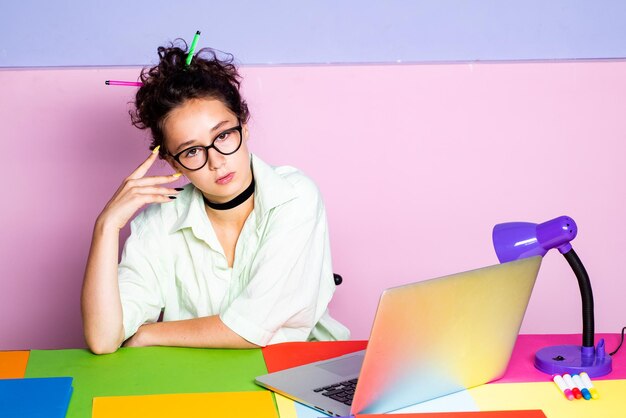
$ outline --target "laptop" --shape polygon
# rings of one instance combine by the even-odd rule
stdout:
[[[542,258],[537,256],[388,289],[382,292],[366,350],[257,377],[254,383],[330,415],[345,416],[363,413],[385,413],[492,381],[501,377],[506,370],[539,269]]]

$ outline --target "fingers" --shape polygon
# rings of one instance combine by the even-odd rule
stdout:
[[[175,189],[154,187],[150,188],[138,188],[125,189],[116,195],[108,202],[100,216],[105,224],[115,225],[119,229],[123,228],[139,209],[145,205],[156,203],[165,203],[174,201],[179,191]]]
[[[147,159],[128,177],[127,177],[107,204],[100,216],[110,224],[115,225],[120,229],[124,227],[127,223],[142,206],[153,203],[164,203],[173,201],[182,189],[178,189],[170,187],[161,187],[160,185],[173,182],[181,177],[181,173],[175,173],[171,175],[163,176],[144,177],[158,156],[158,147],[156,147]]]
[[[173,202],[176,198],[176,195],[148,194],[142,194],[140,195],[136,195],[134,200],[141,206],[152,204]]]
[[[181,173],[173,173],[175,174],[164,176],[159,176],[143,177],[134,179],[130,178],[126,180],[130,187],[139,187],[152,186],[162,184],[170,183],[180,178]]]
[[[157,185],[141,185],[137,184],[138,180],[131,180],[126,183],[124,188],[114,199],[115,201],[120,203],[125,206],[123,202],[127,202],[137,210],[143,205],[153,203],[161,203],[168,202],[175,199],[178,194],[184,189],[178,188],[161,187]],[[147,179],[139,179],[142,180],[149,180]]]
[[[178,193],[176,190],[172,193],[167,193],[163,190],[152,190],[153,193],[148,193],[147,189],[141,189],[136,191],[132,191],[124,198],[123,202],[119,202],[116,206],[116,211],[119,211],[121,220],[123,218],[124,224],[142,207],[149,204],[158,203],[165,203],[174,201]]]
[[[149,186],[142,186],[140,187],[136,187],[131,189],[131,193],[142,195],[173,196],[179,195],[180,191],[173,188],[169,188]]]
[[[157,159],[160,146],[157,146],[152,152],[146,160],[134,171],[131,174],[128,178],[131,179],[137,179],[142,178]]]

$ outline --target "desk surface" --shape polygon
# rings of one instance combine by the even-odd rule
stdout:
[[[31,350],[25,372],[26,377],[72,376],[74,380],[74,391],[67,418],[90,418],[93,397],[153,394],[254,391],[265,390],[253,384],[253,378],[266,372],[331,357],[361,349],[367,344],[363,341],[351,342],[321,343],[290,343],[259,349],[243,350],[194,349],[159,347],[137,348],[124,348],[111,355],[96,356],[85,350]],[[518,338],[509,367],[504,377],[493,384],[501,384],[525,382],[544,382],[547,386],[552,385],[548,376],[534,369],[532,362],[534,351],[547,345],[580,344],[580,335],[522,335]],[[614,369],[612,373],[600,379],[626,379],[625,347],[613,357]],[[595,339],[605,338],[608,350],[612,351],[619,342],[619,334],[598,334]],[[2,359],[9,357],[24,359],[24,354],[15,357],[15,353],[0,352],[0,377],[6,377]],[[625,414],[626,406],[625,400],[619,416]],[[554,386],[554,393],[550,397],[559,397]],[[542,408],[541,403],[534,408]],[[551,418],[559,415],[547,415]]]
[[[259,391],[264,390],[253,383],[252,378],[267,372],[260,349],[249,350],[197,349],[162,347],[148,347],[144,348],[122,348],[113,354],[97,356],[85,350],[31,350],[25,375],[27,377],[70,376],[74,378],[74,390],[66,418],[91,418],[92,398],[107,396],[217,392]]]

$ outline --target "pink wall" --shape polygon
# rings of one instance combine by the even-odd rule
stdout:
[[[579,224],[579,235],[573,244],[592,277],[596,304],[596,330],[613,333],[625,324],[626,265],[621,261],[625,247],[626,225],[621,220],[626,211],[624,187],[626,144],[626,61],[595,62],[355,66],[245,67],[245,89],[252,111],[250,148],[270,163],[297,165],[316,180],[324,195],[328,209],[335,269],[345,277],[332,304],[332,313],[352,329],[354,338],[367,338],[379,294],[382,288],[497,263],[489,239],[494,223],[516,220],[541,221],[566,213]],[[147,155],[147,137],[130,126],[127,111],[133,89],[104,86],[104,79],[137,79],[137,68],[78,69],[0,71],[0,138],[4,155],[5,188],[0,212],[0,266],[0,349],[82,347],[79,295],[93,221],[122,179]],[[580,332],[580,301],[576,279],[557,252],[547,254],[523,326],[523,332]]]

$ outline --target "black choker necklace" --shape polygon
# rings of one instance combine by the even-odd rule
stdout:
[[[241,193],[230,201],[223,203],[217,203],[211,202],[203,195],[204,203],[209,207],[216,210],[226,210],[231,209],[238,206],[250,198],[254,192],[255,188],[255,181],[253,177],[251,182],[249,186]]]

